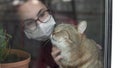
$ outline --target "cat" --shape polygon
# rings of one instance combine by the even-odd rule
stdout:
[[[73,26],[75,25],[67,24],[63,24],[63,23],[56,26],[50,38],[53,45],[59,49],[61,50],[61,54],[59,54],[63,57],[60,61],[61,65],[60,66],[59,64],[60,68],[103,68],[103,61],[102,50],[100,49],[95,41],[86,37],[85,33],[84,35],[84,31],[85,31],[87,27],[87,22],[85,21],[83,21],[79,23],[77,27]]]

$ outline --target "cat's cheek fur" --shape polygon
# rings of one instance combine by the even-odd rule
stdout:
[[[60,42],[55,41],[51,39],[51,41],[53,45],[61,50],[61,54],[60,54],[63,58],[64,60],[69,61],[68,59],[70,59],[70,54],[69,49],[71,48],[68,47],[68,43],[65,42],[65,39],[64,39]],[[63,62],[65,61],[60,61]]]
[[[70,61],[68,60],[72,58],[69,57],[71,56],[69,51],[69,47],[67,47],[65,42],[62,42],[58,44],[59,49],[60,47],[61,53],[60,55],[64,58],[61,59],[61,63],[66,63]]]

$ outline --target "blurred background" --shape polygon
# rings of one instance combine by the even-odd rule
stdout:
[[[54,11],[54,14],[53,14],[57,23],[61,22],[65,22],[69,23],[71,22],[75,24],[76,25],[81,21],[86,20],[88,25],[87,24],[87,28],[85,32],[85,33],[87,36],[89,38],[94,40],[104,48],[105,26],[105,0],[42,0],[47,6],[50,9]],[[12,35],[12,39],[10,39],[10,42],[9,42],[12,48],[24,49],[25,50],[32,54],[33,58],[34,57],[38,56],[40,52],[39,50],[40,44],[41,46],[40,42],[32,39],[28,39],[24,34],[23,29],[20,23],[21,22],[18,15],[17,14],[17,8],[19,5],[20,4],[24,3],[28,0],[0,0],[0,23],[2,23],[7,32],[8,33]],[[43,49],[43,48],[44,47],[40,48]]]
[[[81,21],[86,20],[88,24],[85,33],[87,36],[89,38],[94,40],[103,47],[103,51],[104,49],[105,25],[105,0],[42,0],[48,7],[50,9],[54,11],[55,13],[53,14],[55,17],[57,23],[62,22],[68,22],[66,23],[74,22],[74,24],[78,24]],[[27,51],[33,55],[33,57],[35,57],[39,55],[38,53],[40,53],[39,49],[40,45],[40,42],[32,39],[28,39],[24,34],[23,29],[20,23],[19,16],[17,14],[17,7],[21,4],[27,1],[28,0],[0,0],[0,23],[2,23],[7,32],[12,35],[12,39],[10,39],[10,42],[9,42],[12,48],[14,48],[23,49]]]

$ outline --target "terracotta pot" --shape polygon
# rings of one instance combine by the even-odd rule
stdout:
[[[23,57],[27,59],[16,62],[6,63],[2,63],[0,64],[0,68],[29,68],[29,63],[31,58],[30,54],[24,51],[15,49],[11,49],[10,52],[10,53],[18,55],[19,57]]]

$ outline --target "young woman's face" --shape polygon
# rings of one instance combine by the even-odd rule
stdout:
[[[24,31],[27,37],[31,39],[39,40],[43,41],[48,39],[53,30],[54,26],[56,23],[54,20],[54,19],[51,14],[49,10],[48,10],[44,4],[37,0],[30,0],[28,1],[22,5],[18,8],[18,14],[19,14],[21,19],[21,23],[23,24],[22,26],[24,27]]]

